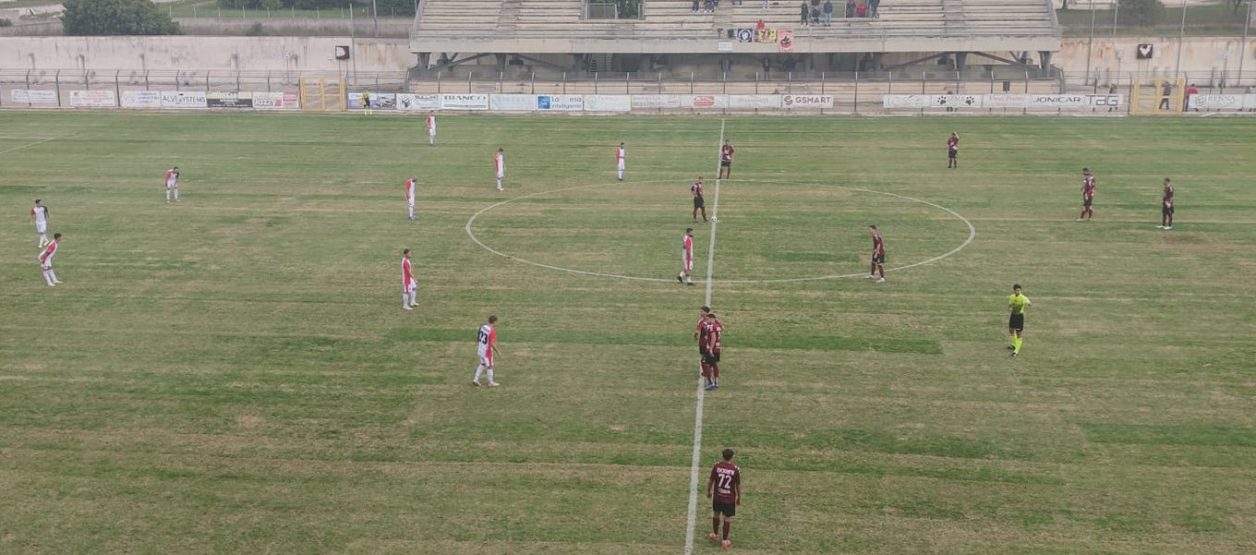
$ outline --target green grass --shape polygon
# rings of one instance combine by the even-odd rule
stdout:
[[[692,325],[705,290],[671,283],[688,214],[688,181],[706,175],[711,206],[719,118],[444,117],[438,147],[424,145],[419,118],[264,114],[0,113],[0,204],[7,207],[0,258],[0,552],[682,553],[695,405]],[[725,131],[739,149],[734,179],[721,183],[711,302],[727,325],[723,388],[705,399],[702,469],[726,446],[735,448],[747,480],[733,540],[738,552],[758,553],[1249,553],[1256,549],[1256,309],[1254,305],[1256,123],[1236,119],[918,118],[734,118]],[[793,282],[762,281],[864,272],[870,222],[885,233],[892,268],[949,252],[968,236],[965,223],[935,208],[877,191],[947,206],[973,223],[976,240],[949,258],[891,274],[883,286],[856,278]],[[44,198],[65,241],[55,261],[64,285],[42,286],[26,211],[34,197]],[[491,312],[501,316],[499,390],[472,389],[474,328]],[[1004,348],[1005,297],[1014,281],[1033,299],[1023,356],[1010,361]],[[423,305],[411,314],[398,309],[399,251],[414,248]],[[483,212],[470,227],[480,240],[514,257],[576,270],[663,280],[635,281],[560,272],[489,254],[463,231],[471,215],[501,200],[534,194]],[[1075,224],[1082,166],[1098,175],[1097,220]],[[1160,178],[1177,182],[1178,220],[1172,232],[1157,231]],[[160,173],[174,163],[183,169],[183,203],[164,205]],[[411,174],[419,177],[418,223],[405,220],[400,183]],[[493,190],[489,154],[501,145],[509,157],[505,195]],[[963,137],[962,169],[944,170],[943,139],[953,129]],[[706,279],[710,227],[698,225],[696,277]],[[613,180],[612,148],[628,142],[629,179]]]

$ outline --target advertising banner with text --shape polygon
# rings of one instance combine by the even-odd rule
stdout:
[[[586,112],[628,112],[632,109],[631,101],[631,97],[627,95],[585,95],[584,100],[584,107]]]
[[[15,89],[11,91],[11,99],[15,103],[27,104],[33,106],[58,106],[57,92],[53,90],[23,89]]]
[[[469,93],[465,94],[441,94],[441,108],[448,110],[489,110],[489,95],[485,94],[480,94]]]
[[[174,109],[186,109],[207,108],[206,91],[161,91],[161,104],[163,108]]]
[[[782,104],[785,109],[830,109],[834,107],[834,97],[831,95],[784,95],[782,98]]]
[[[779,109],[782,105],[782,97],[779,95],[728,95],[728,108],[737,110],[758,109]]]
[[[94,90],[74,90],[70,91],[69,105],[73,107],[117,107],[117,101],[115,91],[103,89],[96,89]]]
[[[162,107],[161,91],[135,90],[122,91],[121,100],[121,106],[124,108],[146,108],[157,109]]]
[[[489,96],[489,109],[493,111],[535,111],[537,108],[537,96],[525,94],[494,94]]]
[[[223,108],[246,109],[253,107],[252,96],[249,92],[210,92],[206,94],[207,107],[212,108]]]
[[[584,107],[584,100],[582,95],[538,95],[536,98],[536,109],[540,111],[583,111]]]
[[[630,105],[632,109],[676,109],[681,107],[681,98],[676,95],[632,95],[630,101]]]
[[[397,95],[397,109],[405,111],[424,111],[437,110],[441,108],[440,95],[436,94],[418,94],[402,93]]]
[[[299,94],[294,92],[252,92],[252,108],[260,110],[292,110],[299,109]]]

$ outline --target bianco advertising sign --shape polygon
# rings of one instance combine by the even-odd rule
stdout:
[[[485,94],[478,94],[469,93],[465,94],[440,94],[441,108],[449,110],[489,110],[489,95]]]
[[[681,97],[674,95],[632,95],[630,101],[630,105],[632,109],[675,109],[681,107]]]
[[[782,98],[782,106],[787,109],[824,109],[833,108],[834,104],[834,97],[831,95],[784,95]]]
[[[728,108],[737,110],[754,109],[777,109],[781,107],[783,98],[779,95],[728,95]]]
[[[260,110],[290,110],[299,109],[299,95],[295,92],[252,92],[252,108]]]
[[[536,98],[536,109],[540,111],[583,111],[584,107],[584,99],[582,95],[538,95]]]
[[[515,94],[494,94],[489,96],[489,106],[492,111],[533,111],[537,109],[537,95]]]
[[[21,89],[15,89],[11,91],[11,98],[14,103],[21,103],[31,105],[50,106],[54,106],[58,105],[57,91],[53,90]]]
[[[631,97],[627,95],[584,95],[585,111],[592,112],[627,112],[631,110]]]
[[[397,95],[397,109],[405,111],[427,111],[441,109],[441,104],[440,95],[436,94],[418,94],[402,93]]]
[[[73,107],[113,107],[117,106],[116,96],[113,90],[98,89],[94,90],[70,90],[69,106]]]
[[[194,109],[207,107],[207,97],[205,91],[161,91],[161,105],[164,108],[179,109]]]

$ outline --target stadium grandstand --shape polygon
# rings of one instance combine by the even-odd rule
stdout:
[[[548,71],[574,75],[597,72],[688,74],[695,72],[705,78],[778,70],[804,72],[871,72],[941,66],[962,72],[970,66],[1032,69],[1037,76],[1048,77],[1052,52],[1059,50],[1061,31],[1050,0],[882,0],[833,1],[831,21],[825,22],[823,1],[777,1],[641,0],[640,4],[604,4],[587,0],[422,0],[415,17],[409,45],[420,61],[416,73],[443,71],[447,75],[457,74],[460,67],[491,67],[506,74]],[[620,5],[629,5],[636,13],[622,13]]]

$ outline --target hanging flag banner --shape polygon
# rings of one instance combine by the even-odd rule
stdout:
[[[792,52],[794,45],[794,30],[781,30],[779,33],[778,48],[780,52]]]

